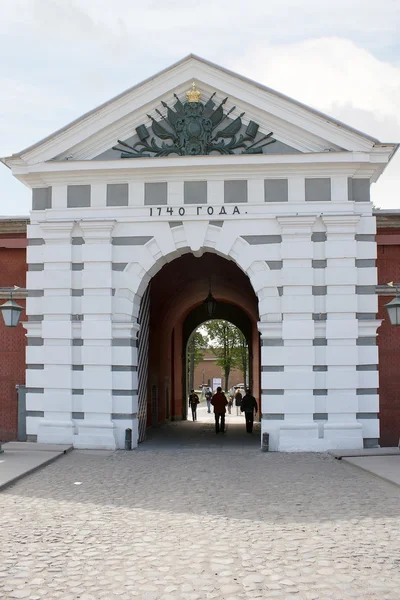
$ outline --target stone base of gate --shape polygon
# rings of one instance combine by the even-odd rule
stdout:
[[[319,431],[318,424],[313,422],[307,422],[303,423],[285,423],[280,425],[278,450],[284,452],[294,452],[321,451],[321,439],[319,439]]]
[[[117,449],[116,429],[114,423],[110,421],[93,421],[81,423],[77,426],[79,432],[73,436],[73,447],[80,449],[102,449],[113,450]]]
[[[73,440],[75,428],[73,422],[68,420],[64,421],[42,420],[37,429],[37,442],[47,444],[73,444]]]
[[[362,449],[364,445],[362,425],[358,422],[346,423],[324,423],[322,428],[316,423],[286,423],[279,421],[264,419],[262,421],[262,433],[269,433],[269,451],[292,452],[324,452],[328,450],[341,449]]]
[[[364,447],[363,434],[363,429],[361,423],[356,422],[346,423],[329,423],[329,422],[324,425],[324,437],[326,448],[327,450],[340,449],[361,449]]]

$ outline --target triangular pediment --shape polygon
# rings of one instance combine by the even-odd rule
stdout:
[[[94,110],[40,142],[5,161],[10,163],[17,159],[27,165],[47,161],[118,160],[126,149],[125,154],[143,150],[142,156],[157,156],[157,153],[146,153],[146,148],[140,142],[151,143],[152,137],[158,148],[163,143],[169,147],[174,143],[172,133],[177,135],[176,128],[167,123],[171,109],[179,117],[181,109],[187,100],[186,94],[194,80],[201,93],[201,100],[208,119],[218,120],[215,115],[222,105],[223,117],[212,130],[213,149],[202,154],[221,154],[220,148],[230,144],[234,153],[251,153],[255,148],[265,154],[288,154],[351,151],[369,152],[379,142],[316,111],[263,86],[202,59],[191,55],[164,71],[130,89]],[[163,139],[162,130],[168,130],[172,135]],[[249,138],[240,146],[240,136]],[[118,140],[127,145],[118,145]],[[121,150],[113,150],[117,145]]]

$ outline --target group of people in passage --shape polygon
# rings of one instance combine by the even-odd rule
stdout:
[[[216,434],[225,432],[225,421],[226,407],[229,407],[229,403],[221,387],[217,387],[217,392],[213,396],[211,390],[207,390],[206,397],[208,412],[211,412],[210,405],[214,406],[215,426]],[[258,405],[256,399],[251,395],[251,391],[248,387],[243,398],[239,388],[236,392],[234,398],[238,416],[240,411],[245,413],[246,429],[247,433],[252,433],[254,417],[258,410]],[[191,408],[193,421],[197,421],[197,406],[200,402],[199,397],[192,389],[189,398],[189,404]]]

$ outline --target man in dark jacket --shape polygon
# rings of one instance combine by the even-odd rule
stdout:
[[[226,432],[225,431],[225,417],[227,401],[225,394],[222,393],[222,388],[217,386],[217,392],[212,398],[211,403],[214,407],[215,425],[216,430],[216,434],[219,434],[220,428],[222,433]]]
[[[242,398],[241,407],[241,411],[245,413],[246,429],[247,433],[252,433],[254,418],[254,413],[257,413],[258,409],[257,401],[256,401],[255,397],[251,395],[251,390],[247,387],[245,396]]]

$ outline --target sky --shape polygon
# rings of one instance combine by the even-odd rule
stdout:
[[[0,156],[8,156],[25,148],[114,96],[184,57],[191,52],[257,81],[342,121],[384,142],[400,142],[400,0],[218,0],[204,0],[196,3],[185,0],[45,0],[0,0]],[[0,163],[0,215],[29,215],[31,192],[13,177],[8,169]],[[400,209],[400,149],[384,173],[372,189],[372,199],[376,207]]]

